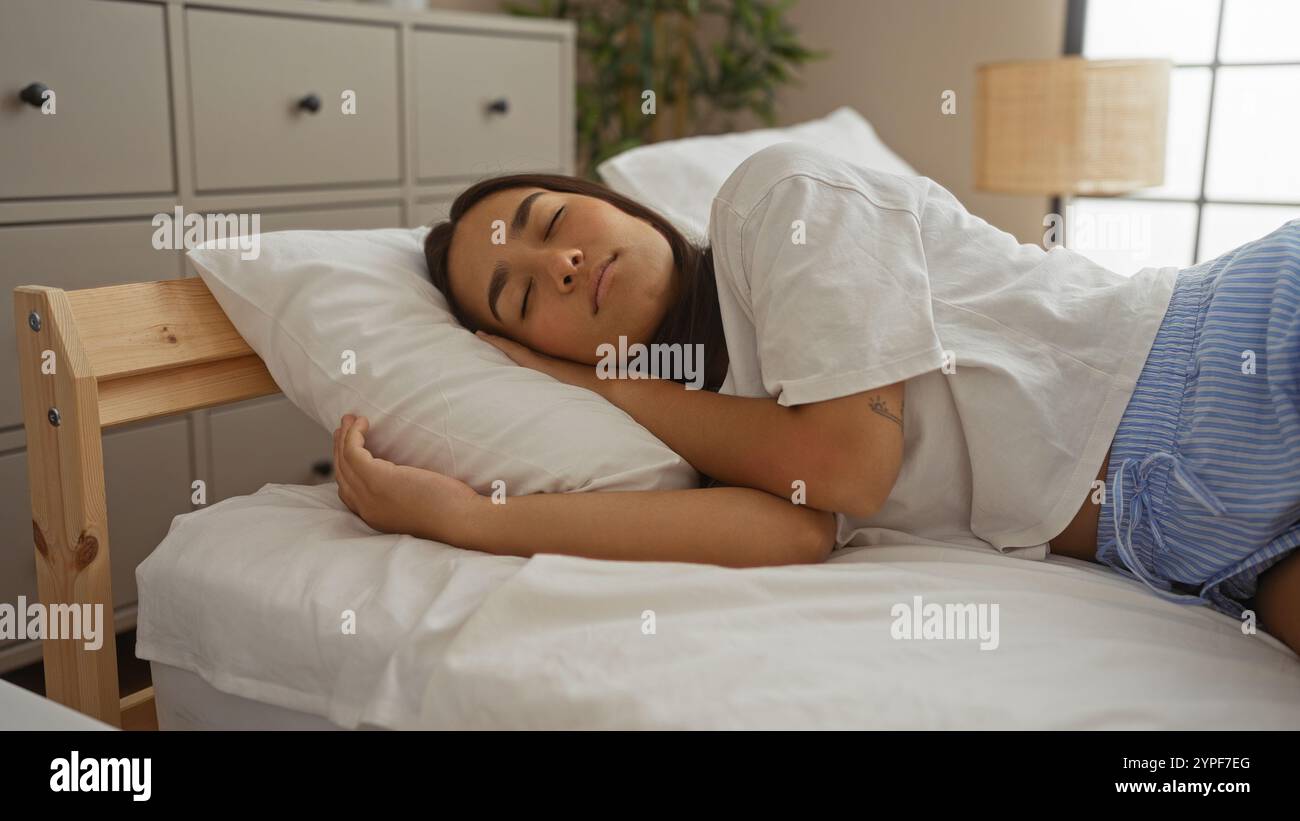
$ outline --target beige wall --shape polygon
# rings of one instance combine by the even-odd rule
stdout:
[[[851,105],[863,114],[891,147],[919,171],[949,188],[973,213],[1014,234],[1023,242],[1040,242],[1049,199],[976,192],[972,184],[975,67],[982,62],[1059,56],[1064,38],[1066,0],[799,0],[789,15],[807,45],[832,52],[830,57],[807,66],[800,86],[788,88],[778,99],[779,123],[788,124],[822,116],[840,105]],[[494,13],[500,10],[499,0],[432,0],[433,7]],[[940,112],[941,94],[949,88],[957,93],[957,115],[947,117]],[[758,122],[742,120],[742,127],[758,127]]]
[[[976,192],[973,188],[973,143],[975,67],[982,62],[1059,56],[1064,38],[1066,0],[800,0],[789,15],[807,45],[833,52],[829,58],[810,64],[803,73],[803,85],[781,93],[778,109],[782,124],[818,117],[841,105],[852,105],[870,121],[887,144],[923,174],[946,186],[974,213],[1029,243],[1041,241],[1041,220],[1048,207],[1048,199]],[[957,115],[947,117],[940,112],[941,95],[947,88],[956,92]]]

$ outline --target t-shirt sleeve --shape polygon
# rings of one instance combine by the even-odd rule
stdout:
[[[740,223],[741,276],[746,277],[764,387],[785,406],[828,400],[899,382],[943,366],[943,352],[935,327],[929,279],[918,217],[908,208],[880,206],[861,190],[796,174],[779,181]]]

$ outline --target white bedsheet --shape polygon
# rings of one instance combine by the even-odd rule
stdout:
[[[1107,570],[1061,557],[1030,563],[987,551],[915,545],[870,547],[844,552],[825,565],[737,570],[688,564],[607,562],[546,555],[526,560],[471,552],[409,537],[376,534],[343,507],[333,486],[274,485],[176,518],[167,538],[136,571],[140,592],[137,655],[192,671],[223,692],[325,717],[344,727],[463,728],[1300,728],[1300,659],[1268,635],[1246,636],[1235,621],[1210,610],[1169,604]],[[998,604],[998,648],[982,651],[977,640],[895,640],[890,609],[919,595],[925,602]],[[346,610],[356,612],[356,634],[343,631]],[[654,634],[645,633],[646,610],[654,613]]]

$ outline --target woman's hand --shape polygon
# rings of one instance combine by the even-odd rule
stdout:
[[[499,349],[517,364],[546,374],[564,383],[588,389],[599,393],[603,381],[597,377],[595,367],[539,353],[521,344],[506,338],[479,331],[475,335]]]
[[[364,436],[369,427],[366,417],[347,414],[342,417],[341,424],[334,432],[334,459],[340,499],[372,528],[382,532],[407,534],[455,545],[466,539],[484,498],[464,483],[435,472],[375,458],[365,447]]]

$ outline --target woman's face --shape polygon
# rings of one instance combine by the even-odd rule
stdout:
[[[469,209],[457,225],[448,252],[449,279],[454,298],[463,311],[484,330],[515,340],[539,352],[579,362],[596,363],[599,344],[616,343],[622,334],[629,344],[648,342],[677,296],[679,280],[667,238],[649,224],[598,198],[537,188],[513,188],[490,194]]]

